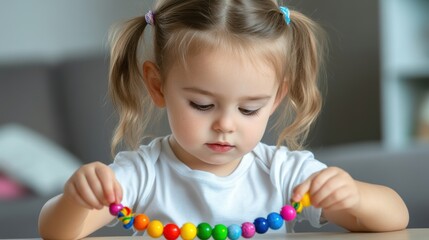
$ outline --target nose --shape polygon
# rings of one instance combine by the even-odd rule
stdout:
[[[217,132],[224,133],[231,133],[235,131],[236,130],[235,126],[236,126],[234,121],[232,113],[222,113],[218,115],[213,123],[213,130]]]

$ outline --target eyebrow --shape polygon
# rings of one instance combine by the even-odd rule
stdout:
[[[196,93],[213,97],[215,96],[215,94],[209,91],[197,88],[189,87],[184,87],[183,90],[190,92]],[[259,95],[257,96],[246,96],[241,99],[243,99],[249,101],[253,101],[269,99],[273,96],[269,95]]]

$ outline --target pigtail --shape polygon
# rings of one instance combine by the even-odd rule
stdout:
[[[280,145],[284,140],[290,149],[298,149],[302,147],[312,125],[315,121],[319,114],[322,106],[322,98],[318,86],[318,81],[325,51],[325,34],[317,24],[303,15],[292,10],[290,14],[291,21],[287,28],[289,49],[288,64],[286,71],[288,86],[288,92],[286,100],[287,111],[282,112],[286,115],[292,115],[294,118],[286,128],[285,127],[279,136],[277,144]]]
[[[147,24],[144,16],[140,16],[125,22],[123,26],[112,33],[110,37],[111,48],[110,57],[109,88],[109,92],[114,106],[119,115],[119,122],[116,128],[112,139],[111,148],[112,154],[114,155],[118,145],[124,141],[127,145],[133,148],[137,148],[144,129],[148,123],[148,120],[142,121],[143,117],[143,113],[152,111],[146,108],[153,108],[148,97],[142,78],[139,61],[137,55],[139,44]]]

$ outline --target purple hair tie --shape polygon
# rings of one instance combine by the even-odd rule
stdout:
[[[153,25],[154,23],[154,14],[150,9],[145,15],[145,19],[147,24],[149,25]]]

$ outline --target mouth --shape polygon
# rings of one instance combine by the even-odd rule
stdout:
[[[227,143],[207,143],[208,148],[215,152],[222,153],[227,152],[231,150],[236,147],[233,145],[231,145]]]

